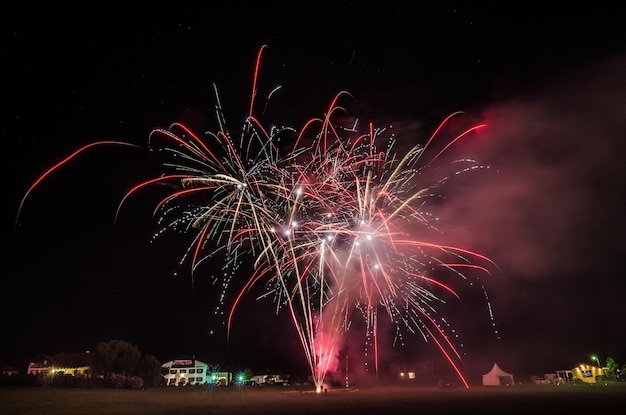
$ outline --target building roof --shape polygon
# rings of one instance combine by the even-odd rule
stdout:
[[[87,351],[88,352],[59,352],[53,355],[41,354],[31,363],[30,367],[48,367],[53,366],[69,368],[70,367],[79,367],[90,366],[92,363],[91,353]]]

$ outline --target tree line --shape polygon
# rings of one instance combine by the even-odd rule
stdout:
[[[101,387],[110,388],[141,389],[160,385],[162,377],[162,364],[155,356],[141,353],[137,346],[122,340],[112,340],[108,342],[101,342],[96,346],[95,351],[89,353],[90,367],[89,376],[79,376],[57,375],[50,373],[44,373],[37,375],[27,374],[27,368],[20,368],[19,373],[8,376],[3,375],[2,383],[17,386],[46,386],[69,387]]]

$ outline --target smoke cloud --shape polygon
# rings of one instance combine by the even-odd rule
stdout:
[[[564,368],[569,369],[582,362],[592,350],[606,349],[620,341],[614,334],[626,331],[623,321],[615,316],[622,315],[624,286],[620,262],[625,253],[623,238],[626,227],[623,211],[625,180],[623,172],[623,156],[626,143],[626,58],[618,57],[564,71],[536,85],[533,89],[497,100],[482,112],[488,127],[462,145],[460,149],[490,167],[477,181],[452,184],[443,214],[450,225],[446,230],[456,235],[462,246],[469,244],[496,261],[501,268],[503,279],[496,278],[489,284],[496,320],[502,323],[503,342],[491,352],[484,348],[480,354],[486,361],[483,370],[488,371],[488,355],[516,372],[541,374]],[[573,342],[578,346],[565,351],[563,345]]]
[[[525,279],[550,274],[566,274],[588,268],[620,245],[624,224],[620,200],[625,181],[621,173],[626,136],[626,59],[620,58],[592,65],[559,75],[523,95],[498,102],[484,111],[484,119],[488,126],[464,145],[463,149],[485,164],[490,166],[489,173],[471,185],[460,185],[449,193],[447,220],[459,219],[454,228],[469,228],[473,242],[497,259],[499,264]]]

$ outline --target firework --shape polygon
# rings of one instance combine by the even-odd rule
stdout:
[[[419,333],[426,339],[435,343],[467,386],[459,366],[460,354],[438,321],[437,310],[443,296],[459,297],[451,285],[437,278],[443,272],[458,276],[460,281],[468,281],[467,270],[488,273],[497,266],[487,257],[463,248],[438,243],[436,219],[429,210],[431,200],[440,198],[439,190],[450,176],[483,167],[473,160],[462,159],[449,174],[432,181],[425,171],[440,160],[445,152],[458,141],[482,128],[482,124],[465,129],[434,151],[439,131],[462,113],[454,113],[444,120],[425,144],[415,146],[403,154],[396,154],[391,126],[383,129],[367,122],[363,132],[359,120],[349,117],[338,102],[349,94],[341,92],[334,98],[324,116],[309,120],[300,131],[292,128],[265,128],[255,116],[256,84],[263,46],[258,53],[249,113],[237,140],[227,129],[216,87],[218,131],[200,137],[185,125],[176,122],[167,129],[156,129],[149,136],[148,147],[163,160],[164,175],[134,186],[121,200],[116,217],[126,200],[145,188],[159,184],[174,184],[176,189],[157,202],[154,210],[161,230],[177,228],[190,235],[191,241],[180,261],[190,263],[193,276],[201,264],[218,256],[226,258],[225,269],[237,270],[244,260],[253,258],[254,270],[237,293],[228,313],[229,330],[242,297],[253,287],[262,282],[279,308],[289,313],[306,356],[316,388],[320,390],[329,371],[334,369],[336,356],[352,320],[359,315],[366,323],[366,334],[376,354],[379,318],[385,317],[399,327]],[[24,196],[20,209],[29,193],[49,174],[94,144],[89,144],[41,175]],[[230,277],[223,277],[222,288],[228,290]]]

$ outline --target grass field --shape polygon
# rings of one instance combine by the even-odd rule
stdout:
[[[626,406],[626,382],[618,383],[587,385],[527,385],[508,387],[477,387],[448,390],[425,387],[387,387],[356,389],[337,389],[318,394],[312,391],[290,387],[261,387],[204,389],[186,388],[155,388],[138,391],[133,390],[5,387],[0,388],[0,414],[7,415],[29,414],[64,415],[96,415],[100,414],[117,415],[151,415],[270,414],[274,415],[291,414],[378,414],[382,415],[399,414],[550,414],[571,412],[581,414],[623,410]]]

